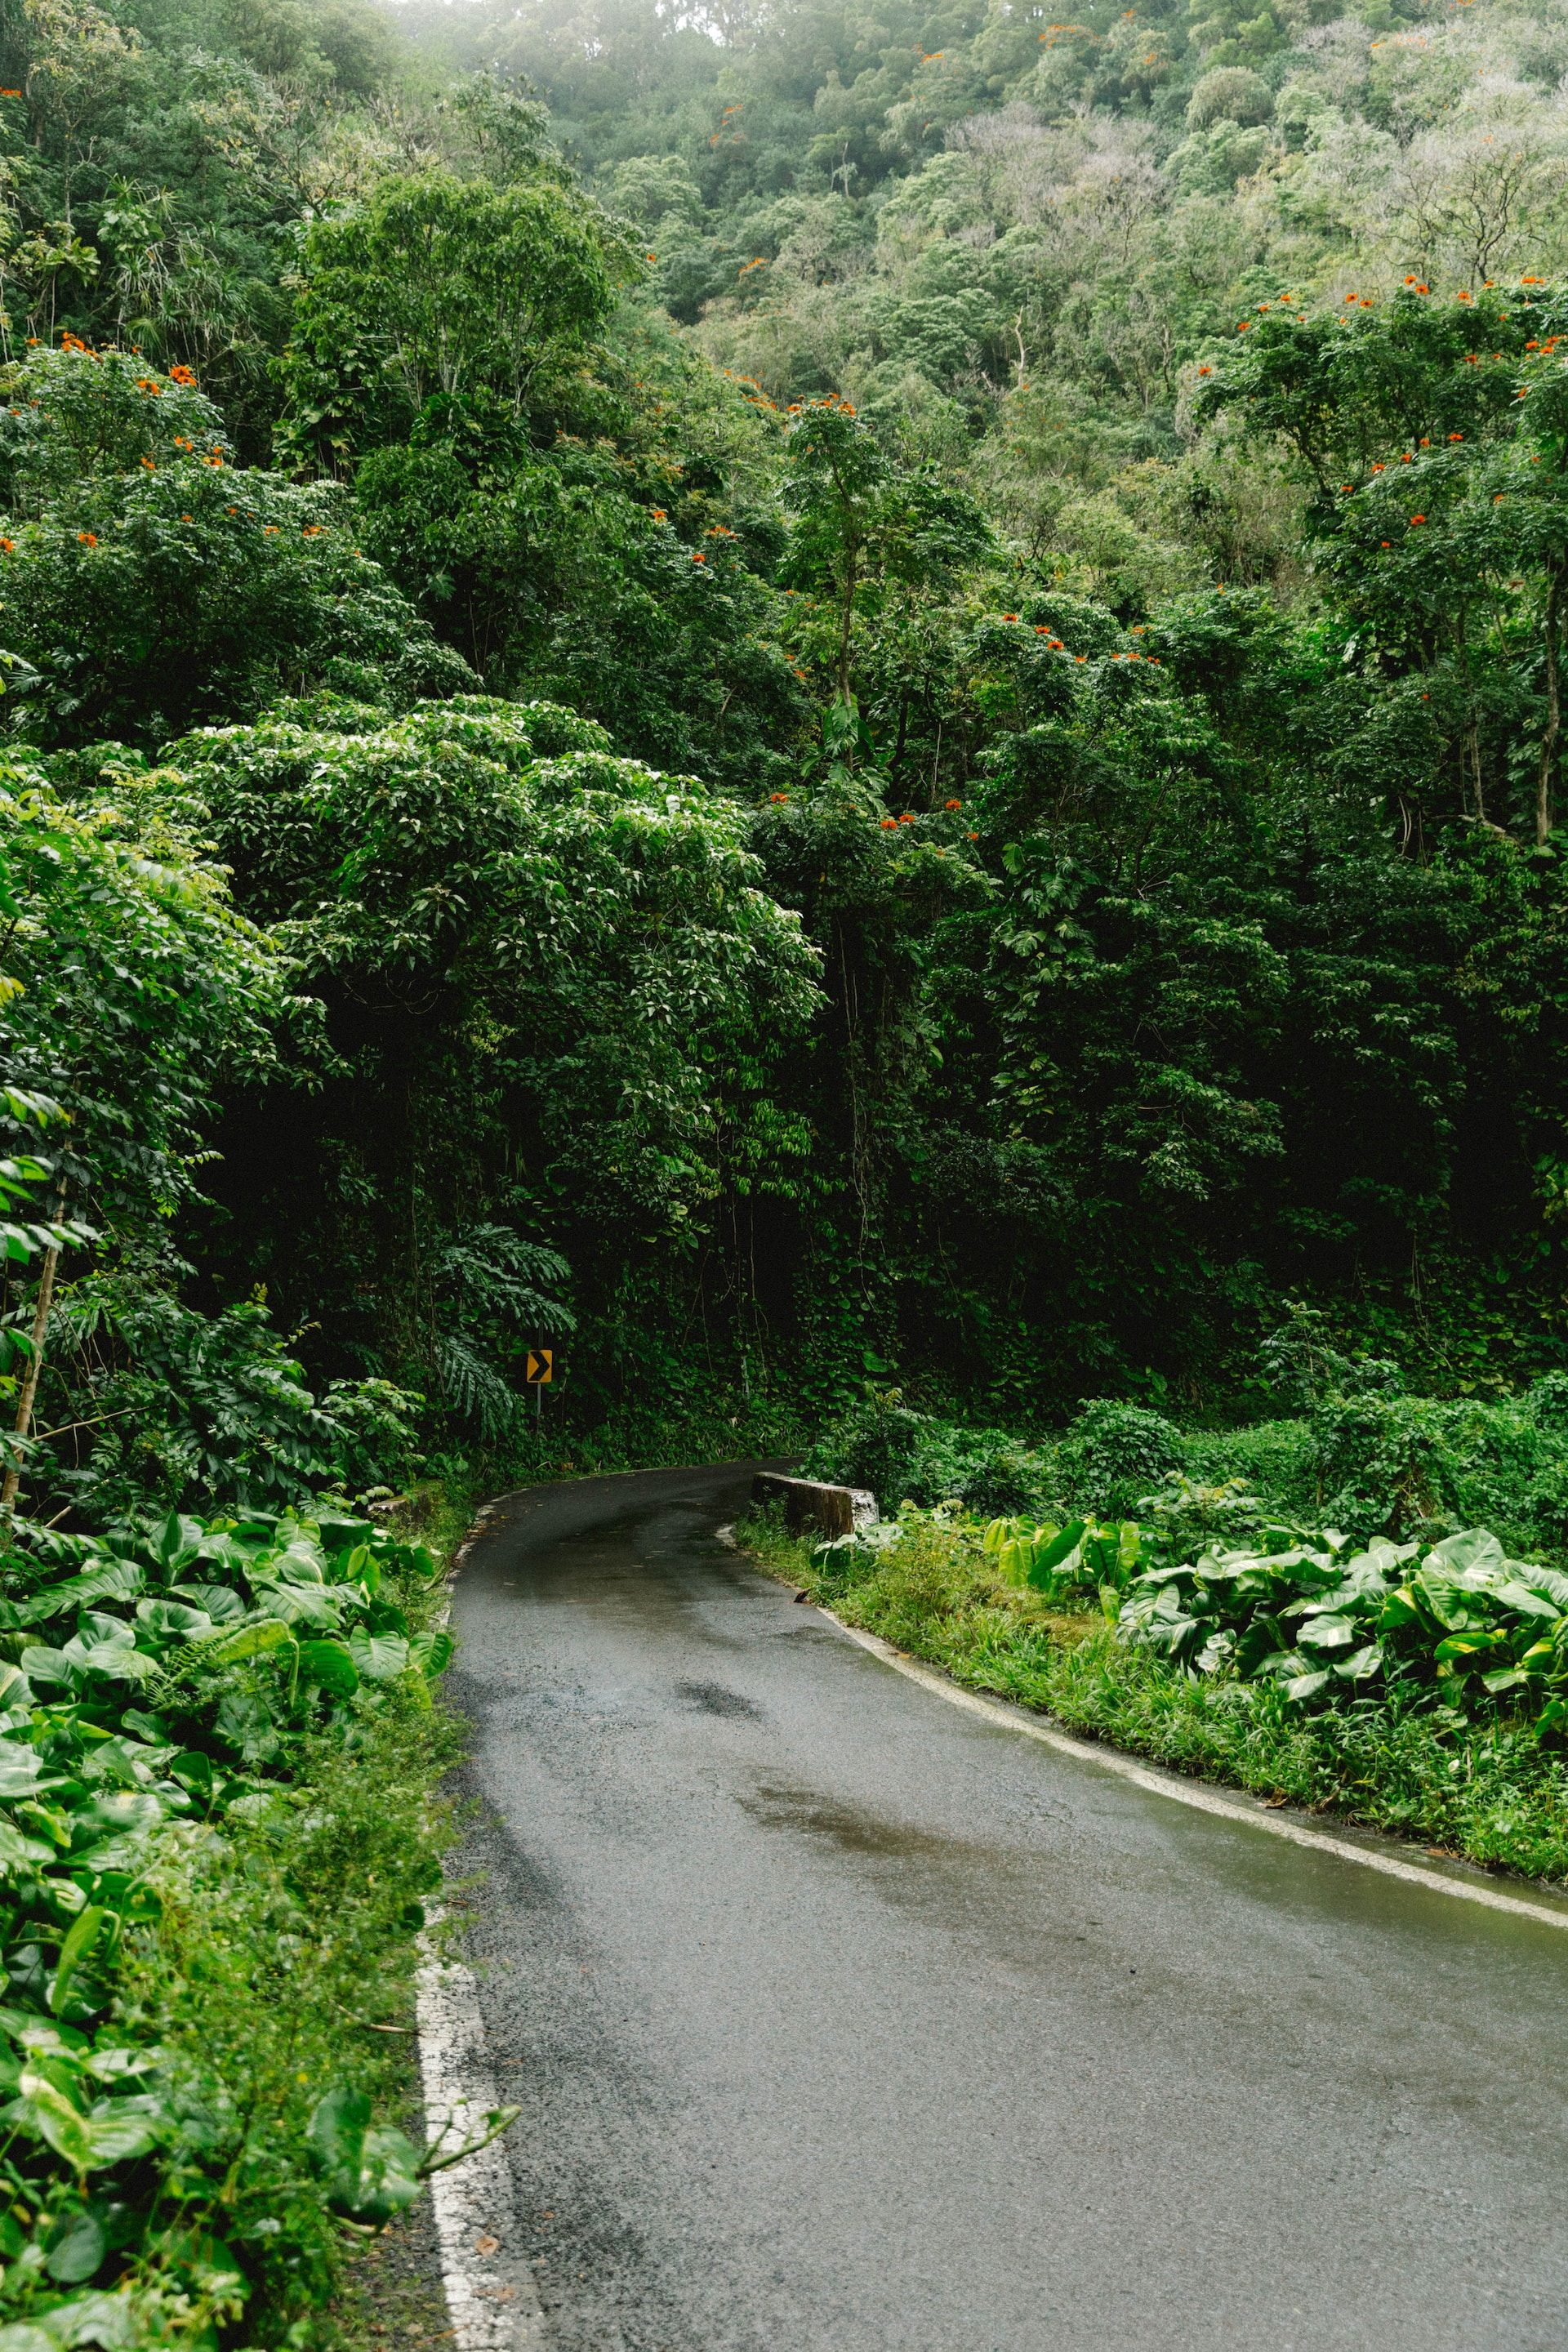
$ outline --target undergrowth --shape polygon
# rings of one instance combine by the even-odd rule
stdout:
[[[176,1519],[113,1552],[94,1538],[70,1538],[76,1578],[8,1554],[7,1636],[22,1663],[5,1666],[9,1916],[1,2060],[10,2089],[7,2210],[0,2219],[0,2352],[189,2347],[189,2352],[342,2352],[368,2340],[356,2259],[416,2196],[427,2165],[418,2149],[413,1991],[426,1899],[438,1885],[452,1811],[440,1788],[460,1751],[460,1728],[431,1687],[446,1654],[439,1570],[468,1522],[470,1497],[430,1485],[411,1496],[391,1535],[330,1517],[247,1527]],[[37,1759],[39,1802],[21,1795]]]
[[[738,1530],[746,1548],[769,1571],[793,1580],[845,1619],[941,1667],[961,1683],[1049,1713],[1060,1724],[1170,1767],[1420,1841],[1427,1846],[1544,1880],[1568,1879],[1568,1764],[1521,1725],[1468,1722],[1453,1709],[1405,1703],[1398,1693],[1308,1715],[1265,1686],[1184,1674],[1151,1653],[1121,1645],[1100,1616],[1066,1612],[1006,1580],[981,1549],[979,1528],[942,1515],[910,1511],[900,1543],[878,1552],[848,1548],[816,1558],[810,1541],[787,1536],[774,1512],[757,1513]]]

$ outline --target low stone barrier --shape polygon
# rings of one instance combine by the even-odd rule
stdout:
[[[811,1527],[826,1536],[838,1537],[877,1522],[878,1511],[875,1497],[869,1491],[763,1471],[753,1478],[752,1499],[758,1503],[783,1502],[788,1532],[798,1536]]]

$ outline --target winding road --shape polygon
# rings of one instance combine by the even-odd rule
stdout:
[[[498,1505],[457,1584],[455,1697],[473,1718],[473,1961],[494,2084],[524,2112],[507,2146],[518,2251],[544,2313],[515,2338],[564,2352],[1562,2352],[1568,2340],[1568,2063],[1563,2030],[1568,1936],[1201,1813],[946,1704],[861,1648],[716,1539],[745,1504],[747,1465],[541,1487]]]

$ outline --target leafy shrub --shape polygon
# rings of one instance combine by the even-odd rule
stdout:
[[[1247,1679],[1274,1679],[1292,1701],[1321,1697],[1339,1685],[1369,1686],[1384,1680],[1417,1683],[1471,1712],[1505,1696],[1528,1710],[1540,1733],[1568,1728],[1568,1577],[1540,1564],[1510,1560],[1492,1533],[1477,1528],[1451,1536],[1430,1549],[1380,1540],[1355,1553],[1331,1532],[1314,1541],[1273,1530],[1273,1542],[1243,1550],[1213,1548],[1190,1563],[1159,1562],[1131,1578],[1118,1618],[1119,1635],[1204,1672],[1232,1671]]]
[[[205,1523],[177,1517],[111,1543],[26,1529],[28,1551],[11,1554],[0,1623],[0,1850],[7,2004],[0,2015],[0,2083],[8,2094],[0,2315],[38,2329],[41,2343],[211,2342],[212,2323],[238,2315],[257,2283],[310,2254],[320,2269],[330,2199],[370,2219],[358,2181],[279,2178],[278,2113],[254,2114],[227,2097],[195,2052],[162,2047],[124,1988],[131,1961],[147,1976],[166,1903],[212,1911],[211,1887],[224,1874],[226,1828],[276,1820],[277,1794],[310,1758],[363,1741],[387,1706],[423,1692],[449,1653],[449,1636],[415,1631],[398,1594],[415,1595],[436,1571],[430,1555],[364,1520],[254,1514]],[[317,2138],[331,2140],[358,2087],[347,2055],[340,2084],[317,2086]],[[409,2150],[393,2203],[413,2196],[420,2160]],[[342,1822],[329,1807],[315,1822],[328,1841]],[[436,1868],[427,1846],[416,1858],[428,1885]],[[404,1936],[418,1923],[403,1884]],[[191,1989],[197,2022],[208,2015],[203,1987]],[[229,1966],[220,1951],[205,1972],[222,1981]],[[295,1909],[310,1886],[306,1873],[291,1892]],[[35,2341],[18,2329],[6,2352]]]
[[[863,1404],[820,1439],[803,1465],[805,1474],[869,1489],[887,1510],[906,1500],[927,1505],[956,1499],[976,1512],[994,1514],[1043,1507],[1050,1490],[1050,1461],[1007,1433],[993,1429],[971,1429],[904,1406],[898,1391],[872,1392]]]
[[[413,1420],[422,1400],[382,1379],[331,1382],[319,1396],[273,1328],[266,1303],[258,1297],[204,1316],[153,1283],[121,1271],[88,1276],[65,1291],[50,1321],[50,1396],[58,1436],[34,1449],[26,1478],[39,1517],[55,1517],[63,1498],[91,1523],[132,1522],[155,1507],[301,1507],[322,1489],[352,1493],[387,1480],[404,1483],[417,1468]]]
[[[1077,1501],[1110,1517],[1119,1517],[1134,1508],[1139,1499],[1181,1465],[1186,1447],[1182,1433],[1164,1417],[1137,1406],[1111,1401],[1096,1401],[1087,1405],[1068,1430],[1058,1451],[1058,1472],[1064,1487]]]

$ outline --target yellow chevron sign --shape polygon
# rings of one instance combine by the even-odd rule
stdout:
[[[553,1376],[553,1354],[552,1349],[529,1350],[526,1365],[526,1382],[541,1386],[550,1384]]]

